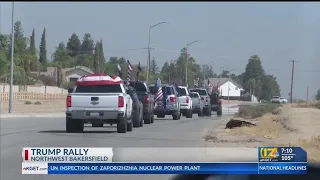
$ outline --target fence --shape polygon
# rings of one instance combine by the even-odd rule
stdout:
[[[13,88],[13,100],[24,100],[28,99],[41,100],[54,100],[65,99],[67,94],[67,90],[65,89],[52,86],[22,86],[14,85]],[[6,84],[0,84],[0,100],[9,100],[9,92],[10,86]]]
[[[59,100],[64,99],[66,98],[66,94],[48,93],[43,93],[25,92],[13,92],[13,100],[48,100]],[[9,93],[0,93],[0,100],[2,101],[9,100]]]

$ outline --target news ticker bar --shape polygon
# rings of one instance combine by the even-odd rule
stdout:
[[[306,174],[307,170],[307,162],[300,162],[294,163],[290,162],[286,163],[279,162],[271,163],[208,163],[48,163],[40,162],[42,163],[30,162],[22,162],[22,174]]]
[[[105,148],[81,147],[28,147],[27,148],[23,148],[22,153],[23,162],[28,162],[67,163],[93,163],[116,162],[165,162],[163,163],[172,162],[307,162],[307,155],[305,151],[299,147],[270,147],[248,148],[114,148],[108,147]]]

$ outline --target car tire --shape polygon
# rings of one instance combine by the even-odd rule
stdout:
[[[186,118],[192,118],[193,112],[192,114],[192,110],[189,110],[186,114]]]
[[[178,120],[180,116],[180,113],[178,112],[176,112],[172,115],[173,119],[174,120]]]
[[[140,119],[141,121],[140,116],[141,115],[140,110],[138,111],[139,113],[134,115],[133,118],[133,127],[137,128],[140,127]]]
[[[149,115],[148,118],[144,119],[144,124],[151,124],[151,115]]]
[[[130,118],[128,118],[127,127],[127,131],[129,132],[133,131],[133,125],[132,114]]]
[[[155,123],[154,122],[154,115],[152,115],[151,118],[151,124]]]
[[[139,120],[140,124],[140,127],[143,127],[144,122],[143,117],[143,111],[141,111],[140,114],[139,118],[140,122]]]
[[[140,127],[143,127],[144,123],[143,118],[141,116],[140,123]]]
[[[127,122],[128,124],[127,114],[125,114],[125,117],[119,119],[119,122],[117,124],[117,132],[120,133],[126,133],[127,131]]]
[[[204,113],[203,108],[200,112],[200,116],[203,117],[204,115]]]
[[[84,128],[84,124],[82,120],[67,118],[66,119],[66,132],[69,133],[74,133],[83,132]]]
[[[222,116],[222,108],[220,106],[217,111],[217,115],[220,116]]]

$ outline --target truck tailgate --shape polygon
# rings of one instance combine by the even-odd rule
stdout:
[[[71,100],[72,108],[77,109],[77,108],[96,109],[94,110],[103,108],[105,110],[114,110],[118,108],[118,96],[122,94],[118,93],[111,93],[105,94],[91,93],[93,94],[87,93],[71,93]]]
[[[197,107],[199,107],[200,103],[199,105],[199,98],[191,98],[192,100],[192,104],[194,108]]]

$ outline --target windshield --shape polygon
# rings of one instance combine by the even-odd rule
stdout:
[[[134,88],[136,91],[137,92],[147,92],[147,90],[145,84],[141,82],[131,81],[130,84],[130,86]]]
[[[190,97],[194,98],[198,98],[199,97],[198,94],[194,93],[190,93]]]
[[[76,86],[75,91],[75,93],[122,93],[122,90],[120,85],[96,85],[94,86]]]
[[[277,99],[279,98],[279,96],[275,96],[272,98]]]
[[[178,88],[178,93],[182,96],[188,95],[187,94],[187,93],[185,89],[186,88]]]
[[[173,95],[174,93],[174,91],[172,87],[166,87],[166,91],[167,95]]]
[[[193,90],[190,90],[190,92],[198,92],[200,96],[206,96],[207,94],[206,90],[195,89],[191,89]]]

